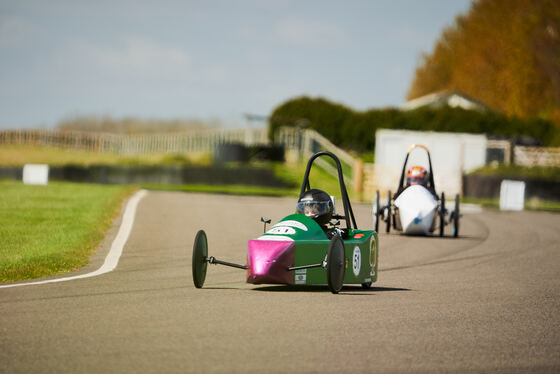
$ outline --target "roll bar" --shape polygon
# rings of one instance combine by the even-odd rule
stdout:
[[[421,144],[413,144],[409,147],[403,166],[401,176],[398,188],[396,193],[393,198],[395,198],[404,190],[406,186],[404,184],[407,162],[411,151],[417,148],[420,148],[426,151],[428,157],[429,167],[429,173],[430,177],[427,188],[437,197],[434,181],[432,165],[431,160],[430,153],[427,147]]]
[[[309,182],[309,175],[311,167],[313,163],[318,157],[323,156],[329,156],[335,161],[337,168],[341,195],[343,203],[344,211],[344,217],[346,224],[347,230],[352,228],[357,229],[356,223],[349,199],[344,181],[341,164],[338,158],[332,153],[327,151],[323,151],[314,154],[308,161],[302,184],[300,192],[300,197],[307,191],[311,188]]]

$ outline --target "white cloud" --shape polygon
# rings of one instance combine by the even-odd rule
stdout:
[[[346,33],[341,27],[329,24],[314,21],[292,18],[281,20],[275,27],[275,34],[283,41],[291,44],[314,47],[337,46],[348,44],[350,41]]]
[[[119,47],[112,47],[88,45],[82,45],[76,46],[75,53],[83,53],[83,57],[88,60],[99,70],[106,73],[127,76],[127,75],[164,78],[163,77],[185,78],[189,76],[189,70],[191,59],[187,51],[183,48],[158,44],[154,42],[137,38],[125,38]]]

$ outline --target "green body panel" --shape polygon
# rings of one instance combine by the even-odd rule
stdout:
[[[294,266],[302,266],[321,263],[325,260],[330,242],[327,236],[320,226],[312,219],[302,214],[293,214],[286,217],[270,228],[260,239],[269,240],[293,240],[295,244],[295,255]],[[359,284],[377,281],[378,239],[377,232],[370,230],[352,230],[344,240],[346,267],[344,284]],[[324,268],[294,270],[294,284],[327,284],[326,275]]]
[[[286,237],[290,240],[298,241],[301,240],[326,240],[327,238],[321,227],[313,219],[308,217],[303,214],[294,214],[287,216],[271,227],[260,239],[267,239],[278,240],[282,237]],[[275,238],[270,238],[271,235]]]
[[[344,242],[346,262],[344,284],[359,284],[377,281],[377,261],[378,257],[377,246],[377,233],[373,231],[362,231],[354,230]],[[327,238],[322,240],[306,241],[296,241],[294,266],[302,266],[312,264],[320,263],[325,260],[330,242]],[[294,271],[294,284],[325,284],[327,279],[324,268],[313,268]],[[353,238],[357,234],[363,234],[362,238]]]

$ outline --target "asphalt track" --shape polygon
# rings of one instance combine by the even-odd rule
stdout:
[[[262,233],[261,215],[276,221],[294,210],[294,199],[151,192],[138,205],[135,222],[116,270],[96,277],[40,285],[0,289],[0,373],[186,373],[267,373],[480,372],[525,373],[560,372],[560,214],[487,212],[463,215],[460,238],[429,238],[380,233],[380,278],[371,290],[347,286],[336,296],[325,287],[290,288],[285,286],[255,286],[244,283],[244,270],[210,265],[204,289],[194,289],[190,271],[192,242],[198,229],[206,229],[210,254],[226,261],[244,263],[247,241]],[[117,232],[117,222],[87,268],[76,273],[83,274],[99,268]],[[353,206],[359,227],[371,226],[370,205]]]

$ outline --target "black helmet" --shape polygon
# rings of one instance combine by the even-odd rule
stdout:
[[[319,225],[324,226],[329,222],[332,217],[334,210],[334,205],[329,195],[324,191],[317,189],[310,189],[302,194],[299,199],[297,205],[297,212],[305,215],[314,219]]]

